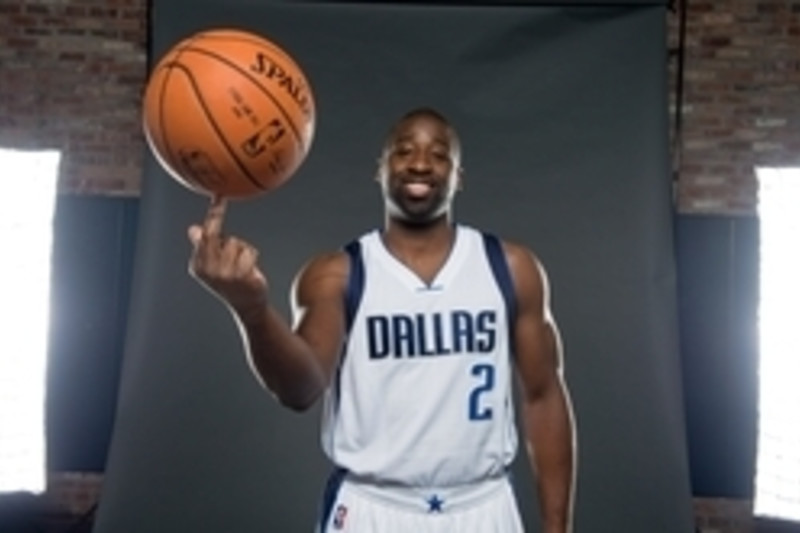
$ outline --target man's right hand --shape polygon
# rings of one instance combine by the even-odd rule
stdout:
[[[238,314],[243,318],[262,313],[266,304],[268,284],[265,276],[257,265],[258,251],[250,244],[238,238],[222,235],[221,231],[226,209],[226,200],[221,197],[215,197],[212,201],[202,225],[191,225],[188,230],[188,237],[194,248],[189,264],[189,273],[210,291],[224,301]]]

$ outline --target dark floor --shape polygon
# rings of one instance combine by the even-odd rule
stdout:
[[[53,509],[36,496],[26,493],[0,494],[0,533],[91,533],[94,514],[94,508],[81,517]]]

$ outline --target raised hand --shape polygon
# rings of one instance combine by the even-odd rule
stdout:
[[[230,236],[223,236],[222,227],[227,205],[223,197],[215,197],[212,201],[202,225],[191,225],[188,230],[188,237],[194,248],[189,264],[189,273],[211,292],[221,299],[240,315],[245,315],[260,312],[265,306],[268,286],[266,278],[257,265],[259,251],[250,244],[238,238]]]

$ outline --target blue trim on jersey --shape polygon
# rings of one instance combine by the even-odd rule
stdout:
[[[504,298],[506,306],[509,331],[509,339],[513,348],[514,333],[513,328],[517,313],[517,305],[514,287],[508,263],[500,241],[496,236],[486,233],[482,233],[485,248],[492,272]]]
[[[327,530],[327,524],[330,519],[332,511],[342,484],[348,472],[346,469],[338,467],[334,470],[329,477],[324,491],[318,532],[323,533]]]
[[[361,250],[361,243],[357,240],[353,240],[344,247],[344,251],[348,254],[350,264],[349,275],[344,299],[345,311],[345,331],[348,338],[363,295],[365,282],[365,269],[363,257]],[[340,397],[341,371],[343,366],[344,358],[347,351],[347,341],[342,348],[333,386],[334,396],[337,408]]]
[[[346,332],[349,334],[363,294],[365,278],[365,269],[361,249],[361,245],[359,241],[355,240],[346,245],[344,249],[348,255],[350,260],[350,267],[349,278],[345,296],[346,324]]]

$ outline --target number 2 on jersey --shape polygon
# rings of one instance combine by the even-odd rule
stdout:
[[[482,393],[490,391],[494,387],[495,375],[495,370],[493,366],[489,364],[475,364],[471,370],[471,374],[479,379],[479,383],[471,392],[469,398],[469,419],[475,421],[488,420],[492,418],[493,411],[491,407],[487,407],[481,408],[480,401]]]

